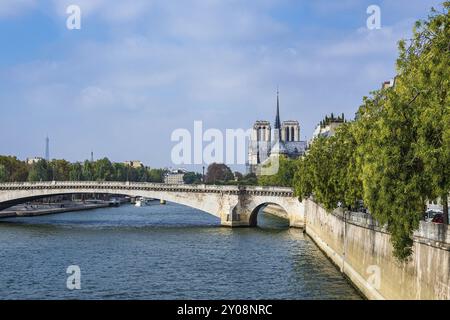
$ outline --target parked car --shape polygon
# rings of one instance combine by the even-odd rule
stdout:
[[[424,213],[424,220],[427,222],[432,222],[434,217],[439,214],[442,214],[442,211],[438,211],[430,209]]]
[[[435,214],[432,220],[432,222],[437,223],[443,223],[443,215],[442,213],[439,213]]]

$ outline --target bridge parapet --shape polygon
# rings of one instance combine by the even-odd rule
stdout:
[[[99,181],[51,181],[47,182],[18,182],[0,183],[0,190],[22,190],[45,189],[91,189],[107,189],[130,190],[149,190],[175,192],[215,193],[238,194],[244,193],[254,195],[275,195],[281,197],[293,197],[294,193],[291,188],[281,187],[248,186],[232,185],[207,185],[203,184],[199,185],[173,184],[138,182],[121,182]]]
[[[98,193],[121,194],[131,196],[141,196],[174,202],[196,208],[214,215],[221,219],[223,225],[232,226],[243,226],[256,225],[256,219],[257,211],[263,206],[269,204],[276,204],[283,208],[288,214],[292,226],[302,226],[304,221],[303,204],[295,197],[292,189],[283,187],[244,186],[238,185],[196,185],[135,182],[91,181],[49,181],[45,182],[24,182],[0,183],[0,210],[16,204],[54,195],[81,193]]]

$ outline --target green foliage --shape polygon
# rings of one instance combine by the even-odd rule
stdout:
[[[7,177],[7,173],[6,169],[4,165],[0,164],[0,182],[6,182]]]
[[[114,163],[112,164],[113,168],[113,180],[116,181],[125,181],[129,180],[129,176],[130,176],[129,172],[130,166],[126,165],[123,163]]]
[[[198,184],[202,183],[202,174],[194,172],[186,172],[183,177],[183,180],[185,184]]]
[[[122,181],[145,182],[163,182],[165,170],[161,169],[152,169],[144,167],[137,168],[131,167],[122,163],[112,163],[107,157],[93,162],[88,161],[71,163],[65,160],[53,160],[49,162],[41,160],[30,165],[14,157],[4,156],[0,156],[0,182],[45,181]]]
[[[238,181],[242,181],[244,177],[243,174],[237,171],[235,171],[234,174],[235,179]]]
[[[363,105],[359,108],[355,121],[341,125],[334,136],[330,138],[319,138],[314,141],[305,158],[300,160],[294,181],[296,193],[302,198],[311,196],[330,210],[334,209],[338,203],[351,208],[361,199],[374,217],[382,224],[386,224],[391,236],[395,256],[401,260],[407,259],[412,252],[412,234],[417,228],[427,200],[441,197],[444,203],[444,210],[448,207],[447,198],[450,188],[450,100],[448,92],[450,87],[450,20],[449,15],[450,1],[444,3],[442,14],[434,10],[428,20],[416,23],[412,40],[408,45],[404,40],[399,43],[398,73],[394,87],[373,92],[370,98],[365,97]]]
[[[83,167],[81,163],[80,162],[76,162],[76,163],[71,164],[69,171],[69,180],[72,181],[80,181],[84,180],[83,177]]]
[[[28,181],[32,182],[37,181],[47,181],[51,180],[52,174],[51,169],[48,162],[44,160],[40,160],[30,166],[28,174]]]
[[[90,181],[92,181],[94,178],[94,170],[93,163],[87,160],[85,160],[82,167],[82,174],[83,180]]]
[[[448,207],[447,198],[450,187],[450,98],[449,94],[450,84],[450,16],[448,10],[450,6],[450,2],[445,2],[443,8],[445,13],[441,14],[434,10],[428,20],[419,22],[416,26],[413,38],[410,47],[401,49],[400,57],[398,61],[398,68],[401,75],[398,85],[398,89],[404,96],[411,97],[411,106],[414,110],[414,123],[416,131],[416,141],[413,145],[415,154],[422,166],[423,173],[426,178],[424,182],[424,192],[429,199],[440,197],[444,203],[444,207]]]
[[[208,166],[207,170],[206,179],[206,183],[211,184],[225,184],[229,182],[230,181],[234,181],[234,176],[231,170],[227,165],[219,163],[213,163]]]
[[[163,169],[152,169],[148,170],[148,182],[161,183],[164,181],[164,175],[167,171]]]
[[[102,159],[98,160],[93,163],[94,174],[93,179],[97,181],[112,181],[114,176],[114,172],[112,164],[107,157]]]
[[[357,163],[355,151],[356,145],[356,141],[354,137],[354,122],[348,122],[342,124],[337,130],[336,135],[329,138],[319,137],[315,140],[308,152],[307,156],[299,160],[298,169],[295,175],[294,182],[294,187],[297,195],[304,198],[314,195],[315,200],[322,204],[329,210],[335,209],[339,204],[344,207],[352,208],[356,207],[357,202],[361,197],[361,191],[360,168]]]
[[[248,174],[243,176],[242,180],[240,181],[242,185],[256,185],[258,182],[256,174],[252,173],[250,173]]]
[[[9,156],[0,156],[0,164],[3,168],[3,180],[6,182],[12,182],[17,181],[22,182],[27,180],[28,174],[28,169],[26,164],[15,157]]]
[[[279,168],[276,174],[272,175],[264,175],[260,176],[258,180],[258,184],[264,186],[282,186],[291,187],[293,184],[293,180],[295,173],[297,169],[298,161],[293,159],[288,158],[284,156],[280,156],[279,161]]]
[[[227,182],[227,184],[238,185],[247,185],[245,186],[252,185],[256,185],[258,184],[258,180],[256,174],[252,173],[247,173],[249,174],[244,175],[239,172],[235,172],[234,175],[237,179],[238,180],[231,180]]]
[[[51,177],[50,175],[51,180],[64,181],[65,181],[69,180],[69,176],[71,165],[68,161],[61,159],[63,160],[57,160],[55,159],[48,163],[51,169]]]

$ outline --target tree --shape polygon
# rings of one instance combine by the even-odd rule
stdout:
[[[142,167],[136,168],[120,163],[111,163],[109,159],[105,158],[92,162],[88,161],[71,163],[65,160],[53,160],[49,162],[42,160],[29,165],[15,157],[5,156],[0,156],[0,182],[43,181],[52,181],[50,180],[64,181],[68,180],[73,181],[91,181],[95,180],[102,181],[122,181],[145,182],[155,182],[160,183],[164,181],[164,176],[167,170],[161,169],[151,169],[147,167]],[[195,179],[202,178],[198,173]]]
[[[260,176],[258,180],[258,184],[264,186],[279,186],[292,187],[294,183],[293,181],[296,170],[297,172],[298,161],[293,159],[288,158],[284,156],[279,156],[279,167],[277,173],[273,175],[264,175]]]
[[[235,179],[239,182],[242,181],[244,176],[243,175],[241,172],[235,171],[234,174]]]
[[[370,133],[368,139],[360,140],[360,147],[365,156],[362,168],[364,195],[364,201],[372,214],[380,223],[388,225],[396,256],[403,260],[411,254],[412,238],[412,233],[418,226],[419,220],[422,215],[424,200],[424,186],[425,180],[422,172],[423,164],[420,159],[416,157],[414,142],[417,138],[414,126],[415,111],[409,103],[406,95],[398,87],[385,93],[386,98],[381,101],[382,108],[377,119],[370,118],[374,123],[374,131]]]
[[[322,137],[318,137],[311,146],[306,157],[302,160],[298,167],[294,185],[295,186],[296,194],[304,198],[311,196],[313,196],[316,201],[323,204],[328,209],[333,209],[337,207],[338,198],[334,186],[336,179],[333,179],[333,151],[331,147],[332,146],[334,137],[328,138]]]
[[[213,163],[208,166],[207,170],[206,179],[206,183],[213,184],[221,184],[227,182],[231,180],[234,180],[234,176],[231,170],[227,165],[223,164],[215,163]]]
[[[0,182],[6,182],[7,176],[7,174],[6,169],[4,165],[0,164]]]
[[[256,185],[258,184],[258,180],[256,174],[254,173],[249,173],[245,175],[240,182],[243,185]]]
[[[94,180],[101,181],[111,181],[114,176],[112,163],[111,163],[109,159],[105,157],[94,162],[93,165]]]
[[[113,168],[113,180],[116,181],[127,181],[128,177],[128,172],[129,166],[126,165],[122,163],[114,163],[112,164]]]
[[[65,181],[69,180],[71,165],[67,160],[62,159],[60,160],[52,160],[49,164],[52,174],[51,179],[57,181]]]
[[[408,46],[404,40],[399,43],[399,57],[397,61],[398,75],[395,80],[395,86],[378,94],[377,118],[370,117],[377,133],[361,142],[367,156],[363,167],[364,185],[364,200],[375,217],[382,223],[387,223],[393,244],[395,256],[405,260],[412,252],[412,233],[417,228],[427,200],[441,196],[445,208],[450,187],[448,135],[450,106],[448,91],[450,78],[449,69],[449,52],[450,22],[448,10],[450,3],[446,2],[444,6],[445,13],[439,14],[434,10],[427,21],[416,23],[412,39]]]
[[[28,176],[28,181],[32,182],[35,181],[50,181],[52,176],[51,175],[51,169],[47,161],[45,160],[41,160],[37,162],[32,164],[29,171]]]
[[[355,122],[346,122],[336,129],[336,135],[330,141],[333,155],[332,176],[332,180],[334,191],[336,196],[334,200],[341,204],[342,207],[346,207],[350,209],[354,209],[358,207],[358,202],[362,197],[362,190],[361,167],[357,160],[357,144],[355,136],[356,126]]]
[[[93,181],[94,179],[94,174],[93,163],[87,160],[86,159],[83,164],[82,171],[83,180],[88,181]]]
[[[450,17],[449,12],[450,2],[444,2],[444,13],[439,13],[433,9],[430,17],[425,21],[418,21],[415,26],[413,37],[408,46],[405,41],[400,43],[400,55],[397,63],[400,76],[396,82],[396,90],[410,99],[405,101],[414,111],[413,123],[415,131],[414,153],[422,167],[425,187],[424,194],[431,200],[439,197],[444,207],[444,212],[448,213],[448,196],[450,189],[450,104],[449,90],[450,86]],[[448,224],[448,214],[444,214],[444,222]]]
[[[6,174],[5,180],[8,182],[22,182],[27,180],[28,176],[28,168],[25,162],[19,160],[15,157],[9,156],[0,156],[0,165],[3,165],[5,174]]]
[[[186,172],[183,177],[183,180],[185,184],[197,184],[202,183],[202,174],[194,172]]]
[[[164,182],[164,176],[167,171],[168,170],[158,169],[148,169],[148,180],[149,182],[160,183]]]
[[[77,162],[70,165],[69,178],[70,181],[82,181],[83,179],[83,168],[81,163],[79,162]]]
[[[136,174],[136,180],[133,181],[143,182],[147,182],[149,178],[147,169],[143,167],[141,167],[136,169],[135,168]]]

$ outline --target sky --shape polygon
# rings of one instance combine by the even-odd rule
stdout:
[[[0,154],[16,156],[21,159],[45,155],[45,136],[50,136],[50,158],[85,161],[93,150],[95,158],[108,157],[111,161],[139,160],[151,167],[172,167],[171,151],[176,143],[170,140],[172,132],[181,127],[193,132],[194,121],[203,121],[203,129],[216,128],[223,131],[227,129],[250,128],[256,120],[268,120],[273,124],[275,117],[277,86],[280,92],[280,120],[299,120],[302,139],[309,139],[316,125],[327,113],[345,114],[347,118],[353,118],[364,97],[394,76],[398,40],[411,37],[413,23],[417,20],[426,18],[431,7],[440,8],[441,0],[369,0],[321,0],[311,1],[289,0],[141,0],[129,1],[97,0],[0,0]],[[67,7],[73,3],[81,8],[81,30],[70,30],[66,27]],[[369,5],[379,5],[381,12],[381,29],[367,29],[366,21],[370,15],[366,12]]]

